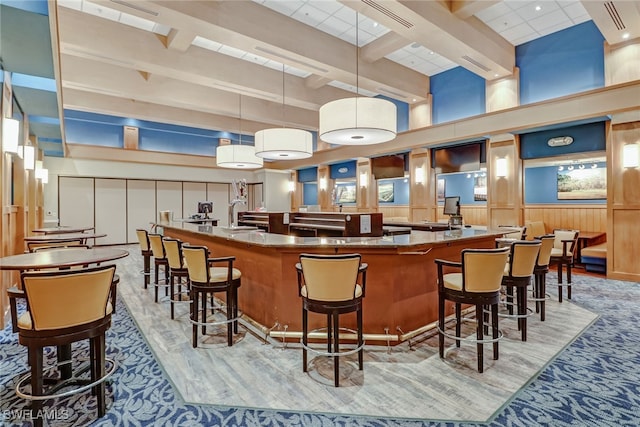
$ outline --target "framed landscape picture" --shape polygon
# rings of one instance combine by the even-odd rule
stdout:
[[[356,184],[338,184],[336,187],[336,204],[351,203],[356,203]]]
[[[392,181],[387,183],[380,183],[378,186],[378,201],[381,203],[390,203],[394,201],[394,185]]]
[[[445,197],[445,187],[446,183],[445,179],[441,178],[437,180],[437,201],[439,202],[444,201]]]
[[[557,172],[557,196],[558,200],[575,200],[598,199],[606,199],[606,190],[607,186],[606,179],[606,167],[593,167],[581,165],[583,167],[573,167],[571,171],[567,168]]]

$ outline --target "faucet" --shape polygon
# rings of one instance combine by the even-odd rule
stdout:
[[[237,226],[237,224],[235,212],[235,206],[238,204],[245,204],[247,200],[237,198],[231,201],[229,207],[229,227],[233,227]]]

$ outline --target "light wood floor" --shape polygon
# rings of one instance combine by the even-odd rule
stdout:
[[[186,402],[311,412],[337,413],[439,420],[486,421],[583,330],[596,319],[596,315],[566,301],[561,304],[553,299],[547,300],[547,319],[541,323],[537,314],[529,318],[528,341],[521,343],[515,320],[501,319],[500,328],[506,337],[500,341],[500,360],[492,360],[491,345],[485,345],[485,373],[476,372],[476,345],[467,343],[457,350],[451,340],[447,340],[448,348],[444,362],[438,357],[437,336],[433,331],[396,346],[366,345],[364,371],[358,371],[356,355],[341,358],[340,388],[333,387],[333,363],[323,356],[310,360],[308,373],[302,373],[302,357],[299,344],[268,340],[267,344],[242,326],[233,346],[227,348],[225,328],[221,327],[194,349],[191,345],[191,327],[187,317],[188,304],[177,306],[176,320],[169,319],[169,302],[153,303],[153,286],[144,291],[141,272],[142,262],[138,245],[124,246],[132,255],[117,262],[120,278],[119,293],[153,351],[180,395]]]

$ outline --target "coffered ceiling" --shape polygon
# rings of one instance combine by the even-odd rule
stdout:
[[[283,125],[317,131],[319,107],[330,100],[351,96],[357,89],[365,96],[382,95],[411,104],[425,100],[429,92],[429,76],[460,66],[488,80],[511,74],[515,63],[515,46],[562,29],[593,19],[610,44],[622,42],[624,37],[640,38],[640,1],[563,0],[522,1],[465,0],[431,1],[363,0],[150,1],[140,0],[60,0],[48,2],[50,19],[55,62],[59,60],[59,97],[63,108],[217,130],[252,133],[264,128]],[[4,66],[12,71],[4,57]]]

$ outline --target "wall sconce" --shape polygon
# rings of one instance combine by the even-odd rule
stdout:
[[[20,122],[17,120],[11,118],[3,117],[2,124],[2,143],[3,151],[6,152],[16,154],[18,153],[19,129]]]
[[[296,186],[294,181],[288,181],[288,191],[290,192],[294,192]]]
[[[327,178],[325,177],[321,177],[319,183],[320,189],[322,190],[326,190],[327,188]]]
[[[361,172],[360,175],[360,186],[364,188],[366,188],[368,184],[368,176],[367,172]]]
[[[640,162],[639,153],[639,148],[638,144],[626,144],[623,148],[623,168],[637,168]]]
[[[500,178],[502,177],[506,177],[507,175],[507,159],[505,158],[498,158],[496,161],[496,177]]]
[[[415,180],[417,184],[424,184],[425,178],[424,170],[423,167],[416,167],[415,172]]]
[[[23,152],[24,166],[25,170],[33,170],[35,166],[35,147],[34,147],[30,145],[27,145],[23,146]]]
[[[49,183],[48,182],[48,169],[47,169],[40,167],[36,167],[35,171],[35,175],[37,179],[40,179],[43,184]]]

